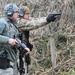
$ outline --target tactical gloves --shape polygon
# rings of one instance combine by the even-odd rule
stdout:
[[[56,18],[54,15],[55,14],[49,14],[47,18],[46,17],[47,22],[54,22]]]

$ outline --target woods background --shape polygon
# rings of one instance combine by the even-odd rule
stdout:
[[[32,30],[30,33],[30,41],[33,43],[34,47],[32,52],[31,53],[32,62],[29,69],[29,75],[75,75],[75,60],[74,62],[75,58],[75,0],[0,0],[0,16],[4,15],[3,14],[3,9],[6,4],[11,2],[17,4],[20,8],[23,5],[25,5],[29,7],[31,11],[31,16],[35,18],[41,17],[48,16],[49,13],[50,15],[50,12],[56,11],[60,11],[61,13],[61,18],[58,22],[54,22],[42,27],[35,30]],[[55,60],[56,58],[56,63],[53,67],[52,65],[51,50],[51,44],[50,46],[51,39],[50,41],[51,36],[49,35],[53,35],[52,38],[54,38],[54,41],[53,41],[55,45],[55,52],[54,52],[56,55]]]

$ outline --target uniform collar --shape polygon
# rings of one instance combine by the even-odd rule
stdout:
[[[10,17],[5,17],[5,18],[7,22],[11,22],[13,24],[17,24],[17,21],[9,18]]]

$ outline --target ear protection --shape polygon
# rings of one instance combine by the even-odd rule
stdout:
[[[24,6],[22,6],[19,14],[19,17],[24,17],[25,13],[24,12]]]
[[[14,12],[13,10],[13,6],[12,2],[9,6],[8,11],[7,9],[7,14],[8,16],[12,16]]]

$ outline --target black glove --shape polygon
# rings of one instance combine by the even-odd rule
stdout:
[[[54,22],[56,18],[54,14],[49,14],[47,18],[46,17],[47,22]]]

